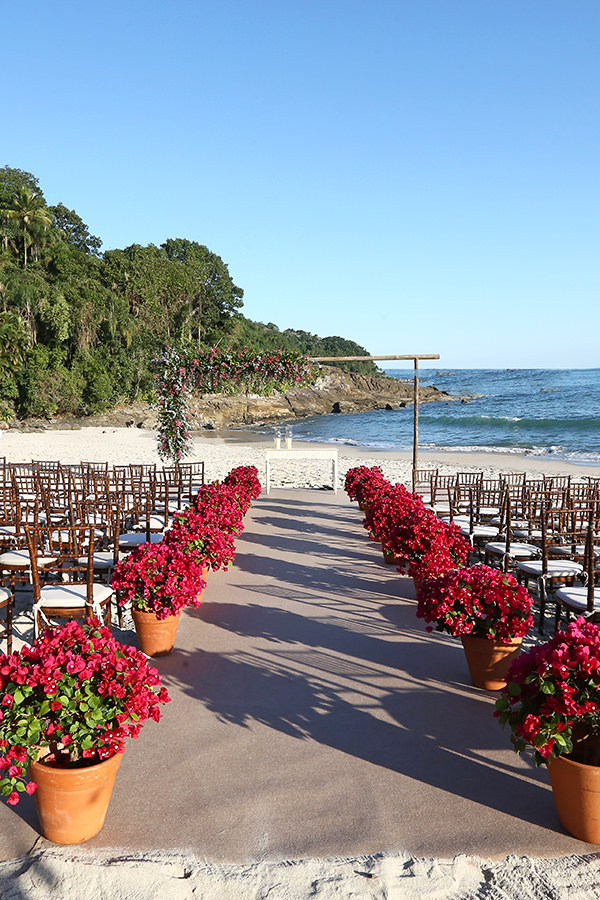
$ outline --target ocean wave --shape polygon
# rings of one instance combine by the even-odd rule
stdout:
[[[509,423],[518,423],[523,429],[528,428],[549,432],[563,429],[568,431],[591,432],[597,433],[600,429],[600,418],[575,417],[553,418],[513,416],[475,415],[450,415],[446,414],[432,415],[428,412],[420,412],[420,422],[439,426],[446,425],[462,429],[467,427],[480,426],[486,428],[497,428],[502,427]]]

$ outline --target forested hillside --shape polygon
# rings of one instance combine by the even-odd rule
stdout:
[[[64,205],[48,206],[38,179],[30,173],[6,166],[0,172],[0,419],[73,413],[79,415],[97,413],[118,403],[152,398],[154,358],[167,346],[196,351],[218,345],[221,350],[247,348],[257,353],[283,349],[314,356],[368,354],[355,343],[336,336],[323,338],[309,333],[251,321],[241,313],[243,290],[235,284],[224,261],[202,244],[181,238],[169,239],[159,246],[134,244],[126,248],[101,252],[102,240],[91,233],[78,214]],[[372,362],[347,365],[364,372],[376,371]]]

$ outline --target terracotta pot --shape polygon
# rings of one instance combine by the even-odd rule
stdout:
[[[202,570],[202,576],[206,582],[209,570],[209,566],[204,566]],[[197,601],[199,602],[204,594],[205,588],[203,588],[197,595]]]
[[[548,767],[556,808],[560,822],[569,833],[580,840],[600,845],[600,767],[580,763],[563,756],[549,759]]]
[[[168,655],[173,649],[181,616],[181,612],[162,620],[158,620],[155,613],[132,609],[132,615],[135,626],[139,649],[149,657],[158,657]]]
[[[81,768],[65,768],[47,765],[40,761],[32,763],[29,772],[31,779],[38,785],[34,797],[42,834],[49,840],[59,844],[75,844],[88,840],[99,832],[103,827],[116,775],[123,755],[118,753],[108,759],[96,764]]]
[[[424,580],[413,576],[412,578],[415,590],[416,593],[422,584]]]
[[[506,675],[513,661],[519,654],[522,642],[522,637],[514,638],[510,644],[501,644],[493,640],[470,635],[461,635],[462,642],[473,686],[489,690],[499,691],[506,686]]]
[[[404,558],[396,556],[393,551],[388,549],[382,548],[383,554],[384,559],[387,564],[394,565],[399,565],[404,563]]]

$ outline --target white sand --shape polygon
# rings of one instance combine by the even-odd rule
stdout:
[[[596,856],[535,860],[525,857],[510,856],[500,863],[459,855],[453,860],[414,859],[402,855],[272,862],[264,860],[251,861],[243,865],[210,865],[195,857],[153,855],[140,858],[103,853],[88,854],[83,847],[62,848],[34,849],[28,857],[0,864],[0,897],[4,900],[80,900],[85,897],[96,900],[264,900],[414,900],[585,900],[597,900],[600,892],[600,864]]]
[[[140,429],[88,427],[77,430],[50,430],[37,433],[1,432],[0,453],[9,461],[54,460],[74,464],[84,461],[106,461],[110,464],[145,463],[161,463],[157,450],[155,431]],[[419,453],[419,467],[438,467],[441,473],[483,470],[488,478],[500,472],[526,471],[533,476],[545,474],[569,474],[579,478],[587,475],[600,476],[600,466],[577,466],[564,461],[517,454],[434,452]],[[221,479],[235,465],[257,465],[259,477],[264,478],[266,449],[273,449],[273,441],[251,432],[224,432],[224,437],[212,432],[194,436],[194,451],[189,460],[205,460],[207,480]],[[348,468],[357,465],[380,465],[389,481],[410,483],[413,456],[407,452],[375,451],[339,444],[339,469],[342,480]],[[272,471],[272,486],[305,488],[331,485],[329,461],[279,461]],[[312,448],[333,446],[294,442],[294,448]]]
[[[574,856],[557,859],[509,857],[501,863],[462,855],[452,860],[414,859],[400,854],[348,859],[309,859],[293,861],[250,860],[238,865],[212,865],[182,852],[179,856],[144,855],[123,857],[119,850],[92,853],[83,846],[60,848],[40,839],[26,856],[0,863],[0,900],[79,900],[83,898],[121,900],[144,900],[157,897],[205,900],[295,900],[347,898],[354,900],[497,900],[547,898],[585,900],[600,897],[600,855]],[[53,459],[75,464],[83,460],[106,460],[111,464],[159,462],[154,432],[134,429],[87,428],[74,431],[50,431],[30,434],[5,432],[0,443],[0,453],[10,461]],[[509,454],[487,454],[421,453],[420,465],[435,466],[446,472],[482,469],[491,477],[500,471],[526,471],[532,474],[570,473],[576,476],[600,475],[600,467],[579,467],[563,462]],[[225,439],[215,434],[196,437],[193,459],[205,460],[207,480],[222,478],[233,466],[254,464],[264,477],[265,449],[273,447],[272,440],[256,439],[255,434],[229,433]],[[380,464],[389,480],[410,483],[411,454],[388,452],[375,453],[340,445],[340,475],[355,464]],[[279,463],[272,476],[277,487],[321,487],[330,484],[329,464],[318,461],[300,465]]]

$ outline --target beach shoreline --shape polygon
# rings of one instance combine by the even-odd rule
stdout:
[[[147,463],[161,465],[155,430],[147,429],[89,426],[84,428],[28,432],[12,430],[4,431],[0,444],[0,457],[4,456],[7,462],[29,462],[33,460],[57,460],[65,464],[77,464],[83,461],[102,461],[112,465]],[[578,464],[559,458],[543,458],[527,454],[478,451],[418,450],[418,468],[438,468],[440,474],[481,471],[489,478],[496,477],[501,472],[525,472],[531,477],[536,477],[567,474],[580,480],[587,476],[600,478],[600,465]],[[241,429],[224,429],[193,432],[191,460],[205,460],[207,480],[221,479],[235,465],[257,465],[260,478],[264,475],[265,451],[274,449],[273,434]],[[345,444],[294,441],[293,448],[338,450],[340,476],[355,465],[380,465],[389,481],[410,483],[412,468],[412,452]],[[277,465],[283,476],[282,486],[303,488],[313,486],[313,478],[303,461],[282,461]]]

